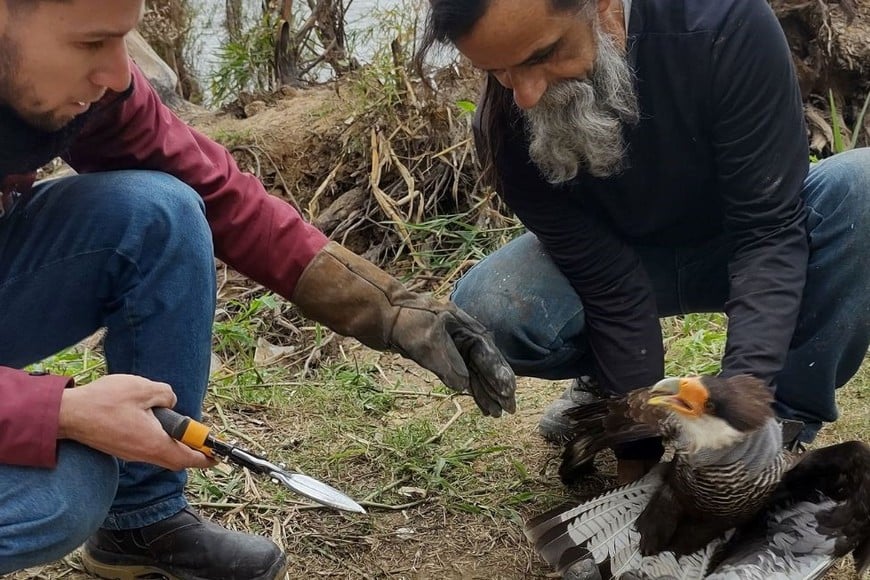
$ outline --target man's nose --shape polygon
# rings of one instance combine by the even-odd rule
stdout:
[[[536,106],[548,88],[548,84],[546,76],[537,71],[524,71],[519,70],[508,72],[507,77],[508,84],[507,87],[513,90],[514,98],[515,102],[519,108],[526,110],[530,109]]]
[[[110,40],[111,44],[105,52],[101,54],[101,60],[90,76],[90,80],[94,85],[117,92],[123,92],[129,87],[131,80],[130,64],[125,42],[122,38]]]

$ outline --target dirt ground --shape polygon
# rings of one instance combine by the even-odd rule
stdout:
[[[489,513],[464,513],[451,508],[451,500],[433,495],[405,509],[369,509],[368,515],[347,515],[320,509],[311,511],[288,502],[286,507],[270,505],[281,501],[259,493],[264,488],[250,485],[250,503],[215,507],[200,505],[200,510],[233,529],[254,529],[272,538],[285,549],[291,562],[289,578],[406,579],[537,579],[556,577],[535,555],[521,533],[521,520],[541,511],[544,505],[556,505],[562,499],[584,496],[612,485],[613,463],[608,457],[599,462],[599,474],[592,476],[583,490],[565,490],[555,473],[558,450],[543,441],[536,433],[536,424],[543,407],[560,392],[565,382],[520,379],[518,413],[492,421],[491,428],[474,444],[503,443],[510,445],[511,460],[524,465],[530,475],[525,484],[530,492],[548,496],[545,501],[531,501],[517,508],[518,520]],[[429,388],[432,378],[394,356],[370,354],[384,372],[383,384],[401,384],[402,389]],[[10,575],[12,580],[37,579],[86,580],[75,553],[62,562]],[[285,436],[305,432],[291,408],[271,414],[269,426]],[[365,475],[329,472],[333,483],[360,496],[375,482],[365,480]],[[434,407],[444,404],[424,397],[411,401],[395,411],[400,418],[432,412]],[[855,577],[846,562],[827,579],[846,580]],[[477,413],[469,398],[460,399],[464,414]],[[354,432],[336,434],[346,442],[353,440]],[[857,409],[849,408],[850,421],[867,419],[850,415]],[[828,442],[838,437],[828,435]]]
[[[522,535],[520,522],[494,519],[486,515],[451,513],[436,498],[421,505],[399,511],[370,509],[368,515],[347,515],[321,510],[275,510],[266,518],[273,526],[262,531],[284,547],[291,562],[289,579],[319,577],[357,579],[387,578],[396,580],[413,579],[507,579],[555,577],[537,557]],[[557,449],[543,441],[536,433],[536,424],[541,410],[553,396],[558,396],[561,386],[549,381],[521,379],[519,389],[522,394],[518,413],[497,420],[496,433],[522,454],[514,458],[524,463],[541,485],[549,486],[569,498],[569,492],[563,491],[555,473]],[[92,577],[83,572],[76,553],[61,562],[13,574],[9,579],[84,580]],[[242,529],[251,524],[243,508],[228,511],[203,508],[203,512],[233,528]],[[391,383],[396,369],[403,369],[404,363],[391,355],[383,355],[385,371]],[[602,488],[611,481],[608,476],[591,477],[590,489]],[[477,413],[470,399],[463,398],[461,404],[465,413]],[[419,377],[415,369],[412,373],[401,372],[404,388],[410,388],[408,377]],[[610,467],[605,463],[602,468],[605,474]],[[250,517],[262,525],[262,518]]]

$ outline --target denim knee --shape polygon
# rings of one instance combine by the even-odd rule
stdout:
[[[458,282],[451,297],[455,304],[474,317],[492,332],[497,345],[516,372],[522,375],[556,379],[578,376],[582,358],[587,351],[584,333],[585,314],[578,296],[532,234],[524,234],[501,248],[468,271]]]
[[[814,241],[825,243],[832,235],[845,234],[848,246],[856,250],[854,255],[841,251],[844,258],[867,258],[870,239],[870,148],[862,148],[841,153],[826,159],[811,168],[803,191],[804,199],[810,211],[809,228],[812,243],[816,228],[820,221],[833,222],[838,226],[829,233],[826,229],[819,233],[823,239]]]
[[[152,171],[121,171],[104,174],[109,181],[100,185],[111,190],[121,190],[117,196],[103,200],[110,205],[115,213],[126,214],[142,229],[142,239],[148,246],[182,251],[209,262],[213,259],[212,236],[206,219],[204,201],[194,189],[169,174]]]
[[[82,176],[86,178],[93,177],[93,183],[77,185],[77,194],[93,198],[86,200],[97,219],[105,219],[111,227],[117,228],[116,262],[119,271],[126,271],[123,264],[135,264],[136,271],[142,274],[170,269],[179,274],[174,276],[161,276],[161,283],[170,285],[165,291],[194,296],[206,303],[212,301],[215,288],[214,251],[211,231],[205,216],[204,201],[194,189],[169,174],[153,171],[116,171]],[[137,276],[120,282],[122,286],[140,283],[141,278]],[[149,287],[147,291],[157,291],[156,287]]]
[[[59,445],[57,466],[53,469],[6,467],[0,467],[0,480],[4,489],[0,494],[0,522],[0,573],[6,573],[56,560],[75,550],[100,527],[109,509],[117,489],[118,477],[118,464],[114,458],[72,441],[63,441]]]

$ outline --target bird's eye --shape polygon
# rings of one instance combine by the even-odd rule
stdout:
[[[707,400],[704,405],[705,412],[711,412],[715,410],[715,405],[711,400]]]

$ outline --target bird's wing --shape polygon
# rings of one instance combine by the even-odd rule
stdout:
[[[573,483],[581,473],[585,473],[583,466],[600,451],[621,444],[662,435],[669,435],[665,431],[665,413],[658,407],[651,406],[646,404],[650,396],[649,389],[638,389],[625,396],[578,405],[565,413],[573,425],[569,440],[564,449],[560,472],[560,479],[567,484]]]
[[[818,530],[817,514],[821,511],[835,507],[835,502],[828,500],[814,502],[802,502],[778,510],[770,515],[765,526],[746,532],[740,540],[726,548],[727,555],[708,576],[708,580],[766,580],[770,578],[781,580],[813,580],[822,578],[836,560],[832,555],[836,539]]]
[[[640,580],[657,580],[661,579],[674,580],[695,580],[705,577],[716,555],[733,534],[733,530],[720,537],[715,539],[697,552],[678,557],[672,552],[664,552],[651,556],[644,556],[637,568],[628,572],[621,577],[613,574],[621,580],[635,579]]]
[[[853,551],[857,569],[863,572],[870,569],[870,446],[860,441],[848,441],[842,443],[821,448],[806,453],[795,466],[786,473],[780,487],[793,500],[800,500],[819,492],[837,502],[837,506],[818,515],[820,530],[839,536],[835,551],[836,558]]]
[[[710,577],[716,580],[777,578],[784,580],[820,579],[836,560],[852,551],[859,578],[870,566],[870,447],[860,442],[852,441],[815,450],[808,453],[785,475],[761,526],[745,526],[739,540],[726,547],[724,558]]]
[[[547,562],[561,573],[579,560],[593,558],[597,564],[607,563],[611,570],[628,570],[640,563],[639,536],[634,523],[657,489],[662,485],[667,466],[661,465],[636,482],[613,490],[578,505],[565,505],[557,507],[528,521],[526,525],[525,534],[536,550]]]

